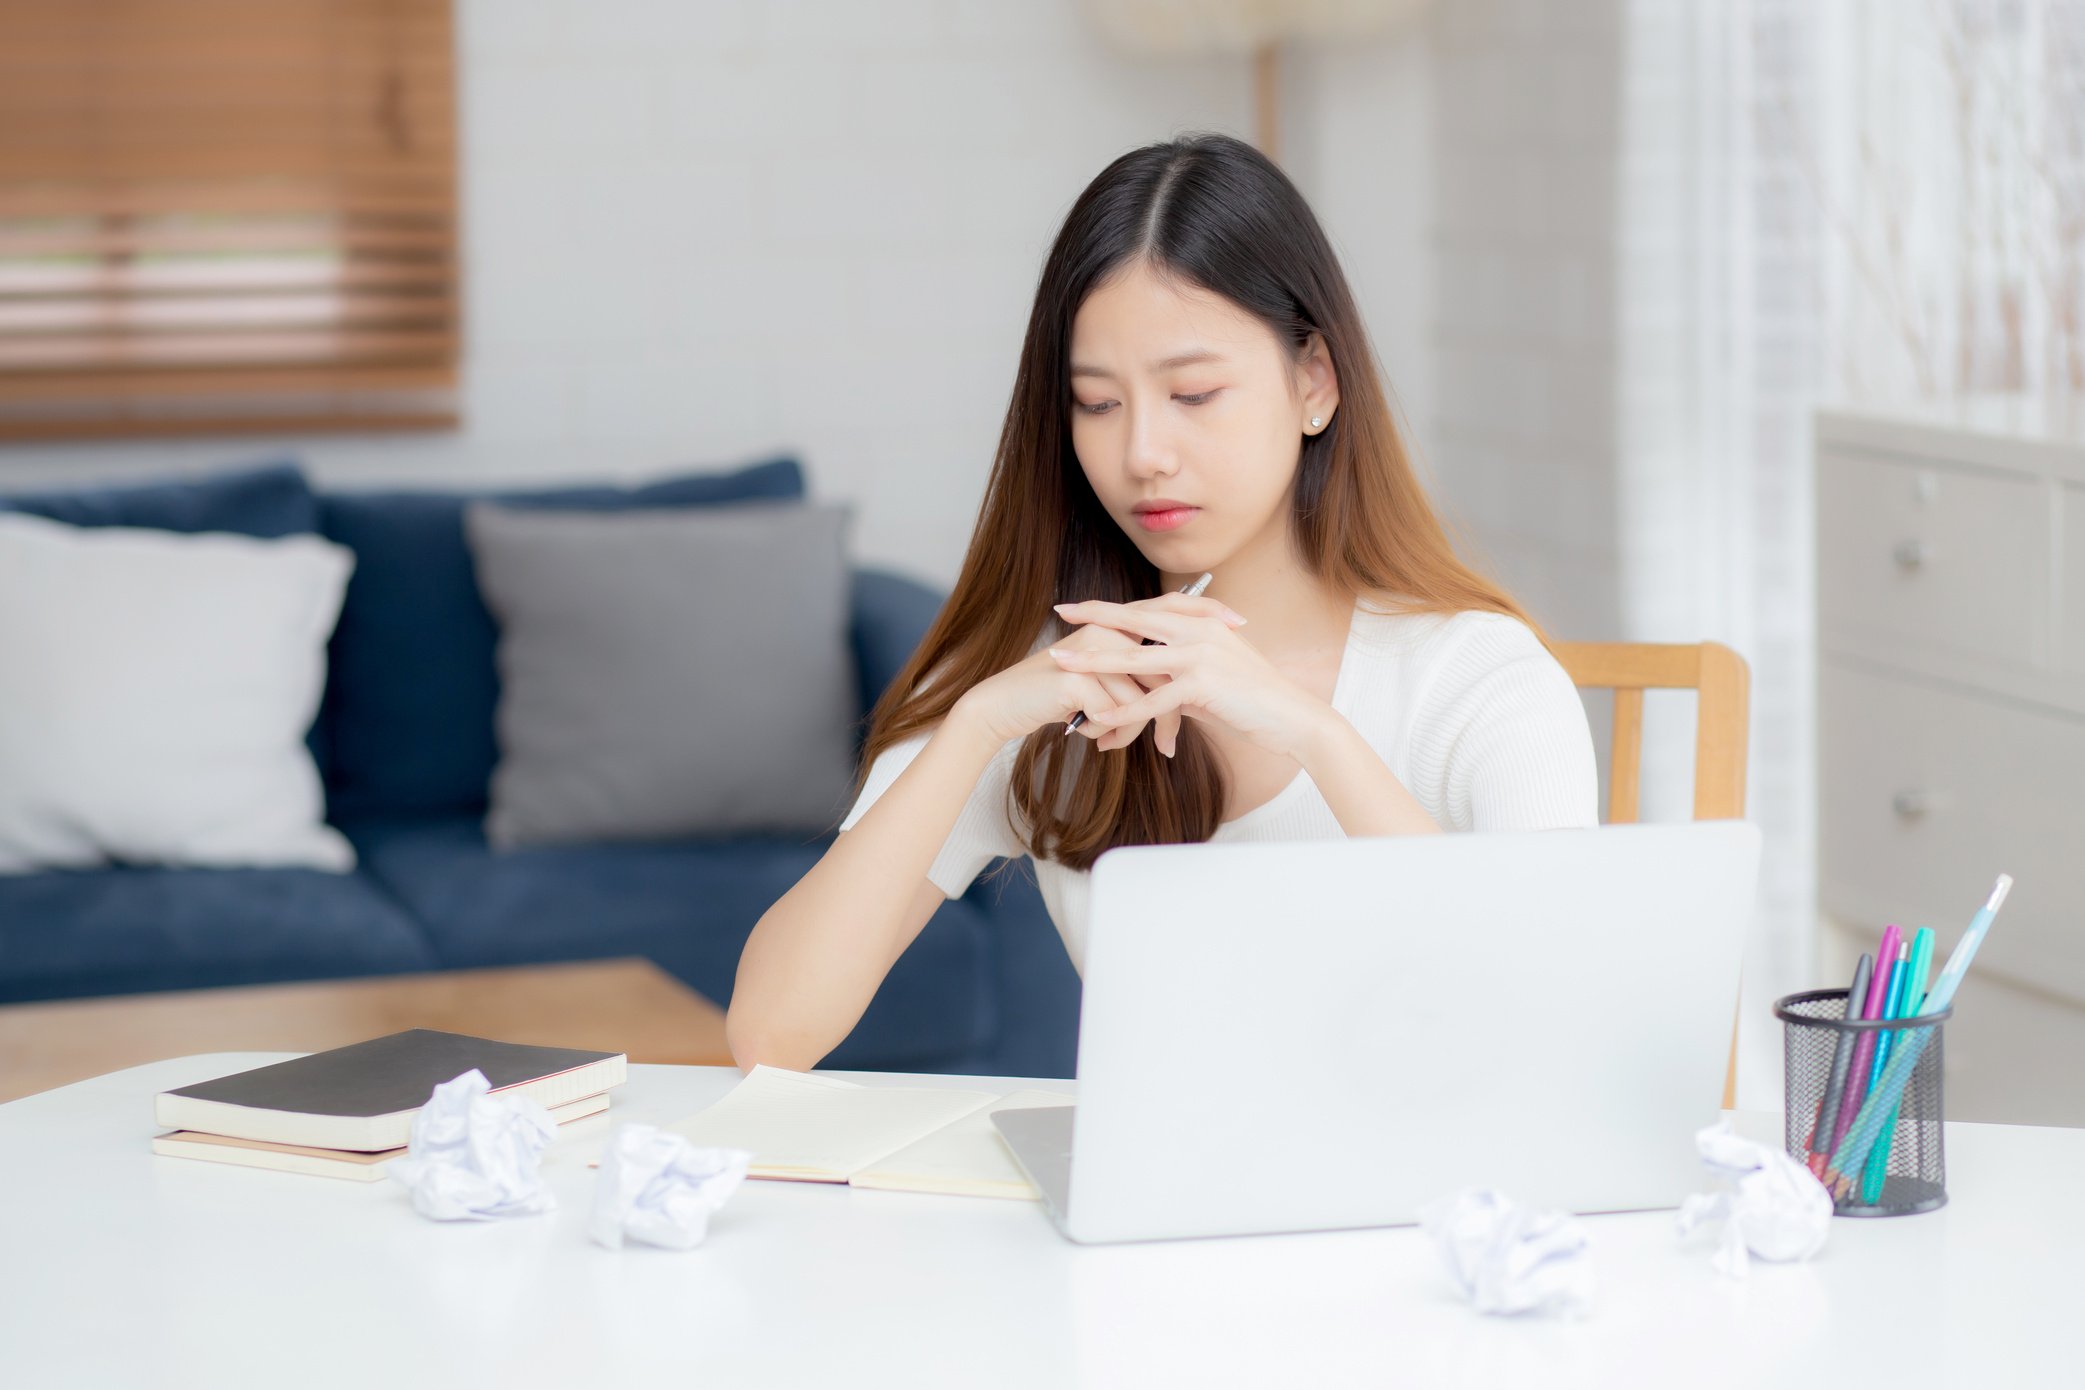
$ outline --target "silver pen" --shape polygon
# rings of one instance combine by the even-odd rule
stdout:
[[[1204,592],[1213,579],[1213,572],[1204,572],[1199,578],[1177,592],[1187,596],[1198,596]],[[1067,736],[1086,722],[1086,714],[1082,709],[1074,715],[1064,728]],[[1157,645],[1152,639],[1144,638],[1141,645]]]

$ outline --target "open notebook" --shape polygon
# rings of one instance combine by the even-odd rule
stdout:
[[[723,1099],[685,1120],[664,1127],[700,1145],[738,1147],[754,1153],[748,1177],[842,1183],[858,1187],[979,1196],[1034,1199],[1038,1197],[988,1118],[994,1110],[1071,1104],[1070,1093],[1028,1089],[1005,1095],[965,1090],[866,1086],[832,1077],[757,1065]]]

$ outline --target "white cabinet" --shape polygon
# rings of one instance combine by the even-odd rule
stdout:
[[[1952,1118],[2085,1124],[2085,509],[2085,421],[1989,402],[1920,417],[1822,410],[1816,419],[1820,892],[1828,926],[1824,966],[1837,978],[1888,923],[1934,927],[1943,951],[1952,947],[2000,871],[2014,874],[2016,886],[1963,988],[1949,1033],[1949,1113]]]

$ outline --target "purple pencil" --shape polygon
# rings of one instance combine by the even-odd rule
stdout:
[[[1837,1146],[1857,1113],[1867,1085],[1875,1039],[1873,1031],[1865,1031],[1859,1037],[1852,1066],[1833,1133],[1833,1150]],[[1871,976],[1867,997],[1858,1016],[1863,1019],[1875,1019],[1881,1016],[1888,989],[1889,970],[1884,963],[1895,961],[1901,938],[1900,928],[1893,923],[1885,928],[1876,958],[1877,966]],[[1853,1002],[1849,997],[1848,1008],[1852,1008]]]

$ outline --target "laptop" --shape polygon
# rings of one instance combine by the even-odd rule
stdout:
[[[1104,853],[1092,868],[1075,1106],[1000,1111],[990,1116],[1066,1237],[1091,1243],[1411,1224],[1425,1204],[1469,1186],[1497,1188],[1524,1204],[1583,1213],[1675,1207],[1704,1180],[1692,1136],[1719,1113],[1762,843],[1755,825],[1731,821],[1311,841],[1125,846]]]

